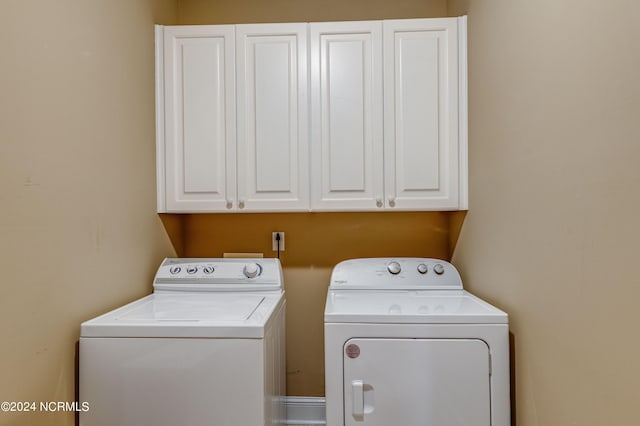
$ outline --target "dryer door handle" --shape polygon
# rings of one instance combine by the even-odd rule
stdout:
[[[351,384],[352,388],[352,415],[358,419],[362,419],[364,415],[364,384],[362,380],[352,380]]]

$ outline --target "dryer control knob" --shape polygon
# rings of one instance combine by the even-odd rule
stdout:
[[[442,275],[444,272],[444,267],[443,265],[438,263],[434,267],[434,272],[439,275]]]
[[[260,265],[256,263],[249,263],[244,266],[243,272],[246,278],[254,278],[259,275],[260,275],[261,269]]]
[[[399,263],[395,261],[391,261],[387,266],[387,269],[391,274],[396,275],[400,273],[401,271],[401,267]]]
[[[428,268],[426,264],[422,263],[417,266],[417,271],[421,274],[425,274],[428,272]]]

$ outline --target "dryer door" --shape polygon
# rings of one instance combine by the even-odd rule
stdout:
[[[387,426],[392,425],[417,426],[490,426],[490,363],[489,348],[484,341],[476,339],[392,339],[356,338],[347,341],[344,347],[344,377],[345,425]]]

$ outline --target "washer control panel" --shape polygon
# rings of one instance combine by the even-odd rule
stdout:
[[[333,270],[330,286],[334,288],[355,289],[462,289],[462,282],[459,274],[455,267],[447,261],[431,258],[367,258],[349,260],[339,263]]]
[[[283,283],[281,266],[278,259],[270,258],[241,259],[215,258],[166,258],[159,267],[154,280],[154,290],[191,291],[242,290],[240,289],[255,290],[282,289]]]

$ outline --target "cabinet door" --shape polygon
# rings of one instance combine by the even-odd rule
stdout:
[[[491,417],[490,376],[490,366],[489,348],[484,341],[473,339],[352,339],[345,343],[344,368],[344,426],[387,426],[391,425],[414,426],[434,425],[441,426],[490,426]]]
[[[310,45],[312,129],[312,210],[375,210],[383,207],[382,96],[382,21],[363,21],[357,22],[310,23]]]
[[[284,210],[309,210],[308,187],[307,68],[307,24],[288,24],[236,25],[237,67],[238,142],[237,146],[238,176],[238,207],[242,210],[261,211]]]
[[[234,58],[234,26],[197,26],[179,27],[164,27],[163,45],[164,61],[164,154],[164,176],[166,212],[187,212],[220,210],[231,208],[235,195],[235,81]]]
[[[384,30],[385,162],[385,204],[391,208],[412,210],[427,209],[456,209],[465,204],[460,202],[460,182],[459,172],[466,168],[466,150],[462,152],[459,145],[459,107],[467,107],[459,104],[459,67],[458,18],[393,20],[384,21]]]

